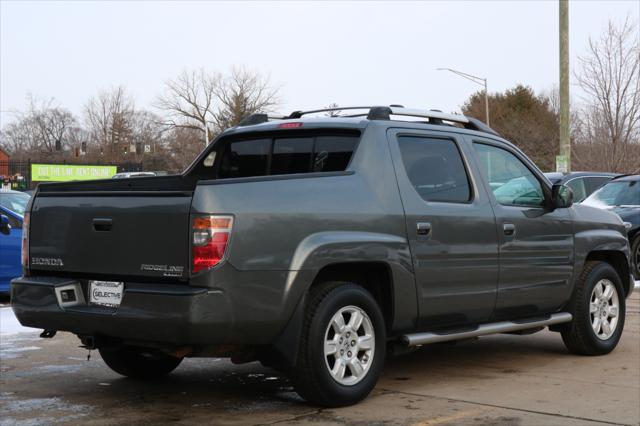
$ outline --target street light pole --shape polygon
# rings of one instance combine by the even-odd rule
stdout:
[[[448,71],[460,76],[484,87],[485,107],[485,122],[487,126],[490,126],[489,112],[488,91],[488,87],[487,78],[483,78],[449,68],[437,68],[438,71]]]

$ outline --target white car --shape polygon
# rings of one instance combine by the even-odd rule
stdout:
[[[116,174],[111,178],[116,179],[130,178],[141,177],[149,177],[156,176],[158,175],[154,172],[124,172],[122,173],[118,173]]]

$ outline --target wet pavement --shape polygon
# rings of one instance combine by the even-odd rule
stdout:
[[[234,365],[224,359],[186,359],[173,374],[160,381],[141,383],[122,378],[107,368],[96,351],[90,352],[78,347],[79,341],[72,335],[62,332],[52,339],[40,339],[37,331],[19,327],[9,308],[0,306],[0,425],[80,424],[87,425],[125,424],[214,424],[218,425],[283,424],[498,425],[640,425],[640,291],[636,292],[628,301],[625,330],[620,345],[613,353],[602,357],[582,357],[571,355],[566,351],[558,334],[547,331],[528,336],[499,335],[456,345],[432,345],[410,354],[390,358],[376,389],[365,401],[355,406],[339,409],[320,409],[308,405],[296,395],[286,377],[257,363]]]

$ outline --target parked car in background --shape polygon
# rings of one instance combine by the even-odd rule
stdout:
[[[575,172],[567,173],[551,172],[544,175],[553,183],[551,184],[562,184],[571,188],[574,195],[574,202],[578,203],[581,202],[594,192],[619,174],[603,172]]]
[[[22,230],[23,216],[30,196],[21,192],[9,190],[0,190],[0,294],[9,293],[9,288],[10,280],[22,274],[21,259],[21,252]]]
[[[633,274],[636,280],[640,280],[640,175],[630,175],[618,177],[614,179],[588,197],[582,204],[611,210],[618,214],[623,221],[627,230],[628,238],[631,249],[631,258]]]
[[[117,173],[111,178],[116,179],[130,178],[143,177],[152,177],[158,175],[154,172],[124,172],[120,173]]]

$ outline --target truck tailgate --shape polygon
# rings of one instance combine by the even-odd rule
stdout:
[[[185,191],[124,191],[118,194],[113,191],[61,192],[36,193],[31,213],[30,240],[30,271],[57,271],[66,275],[88,278],[123,280],[143,277],[173,281],[187,281],[189,269],[189,213],[192,193]]]

